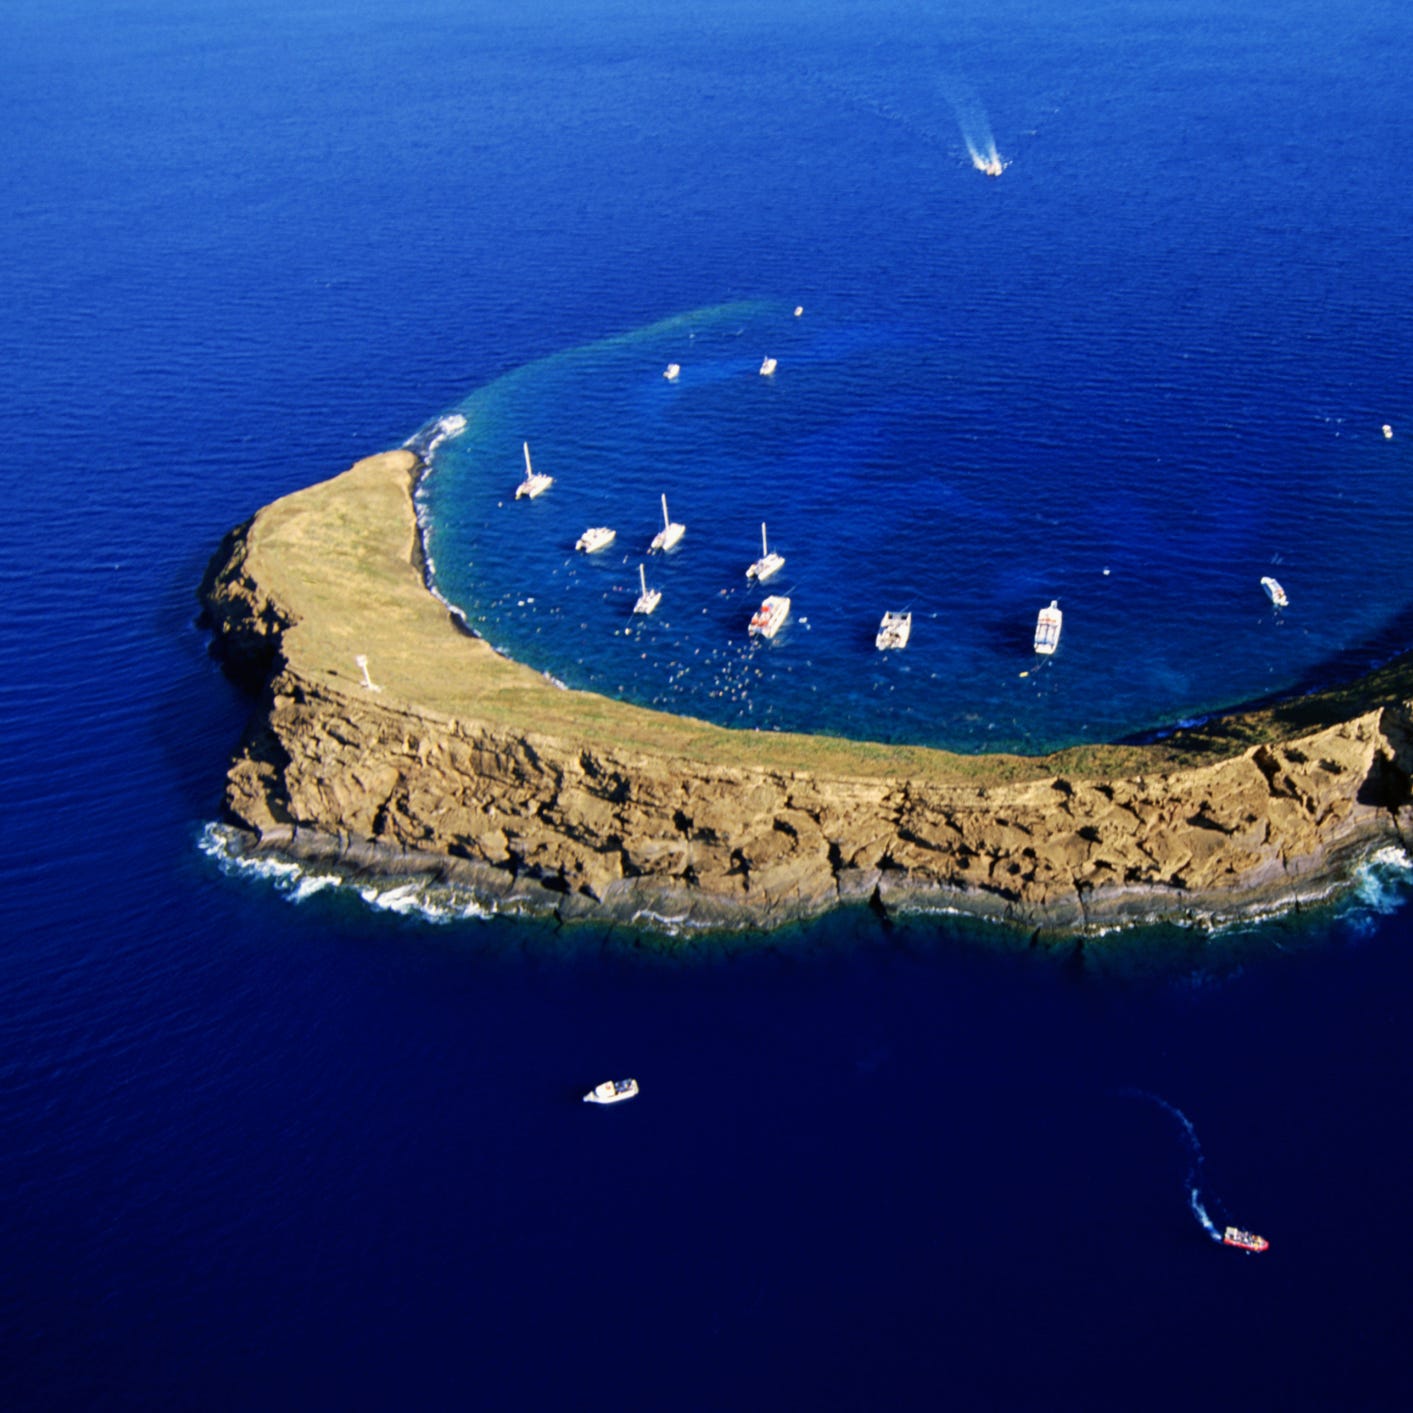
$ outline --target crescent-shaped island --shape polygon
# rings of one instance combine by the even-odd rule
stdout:
[[[968,755],[807,735],[729,729],[570,689],[495,652],[429,589],[413,498],[424,465],[412,450],[370,456],[339,476],[274,502],[226,537],[202,583],[203,617],[229,670],[259,695],[251,726],[228,775],[223,808],[246,849],[397,877],[428,877],[459,885],[496,910],[675,929],[761,930],[813,917],[843,903],[894,911],[950,911],[997,919],[1035,930],[1083,932],[1162,920],[1215,923],[1320,901],[1347,885],[1356,866],[1379,849],[1413,842],[1413,656],[1406,656],[1349,686],[1216,720],[1147,745],[1081,746],[1046,756]]]

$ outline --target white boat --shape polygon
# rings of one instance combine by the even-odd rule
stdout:
[[[637,614],[651,615],[660,602],[662,591],[655,589],[649,590],[646,584],[644,567],[640,563],[640,577],[641,593],[635,603],[633,612]]]
[[[895,612],[889,611],[883,615],[876,637],[876,646],[879,650],[900,649],[906,646],[910,638],[911,624],[911,611]]]
[[[1062,613],[1055,599],[1048,607],[1041,610],[1038,616],[1034,639],[1034,649],[1036,653],[1049,655],[1055,652],[1060,637],[1062,625]]]
[[[616,531],[611,528],[602,526],[597,526],[586,529],[576,542],[575,549],[588,553],[595,553],[607,547],[616,537]]]
[[[794,310],[794,317],[801,317],[804,311],[802,306],[796,306]]]
[[[680,365],[674,362],[667,365],[663,375],[666,380],[671,381],[676,381],[681,373]]]
[[[665,493],[661,498],[664,526],[654,537],[649,549],[655,551],[659,550],[666,551],[676,545],[685,531],[685,525],[679,522],[672,522],[669,517]]]
[[[766,580],[782,568],[785,562],[784,557],[768,550],[766,534],[766,524],[762,521],[762,557],[753,563],[746,571],[746,576],[760,581]]]
[[[553,484],[553,477],[547,474],[533,472],[527,441],[523,445],[525,464],[525,477],[516,489],[515,498],[536,498]]]
[[[635,1078],[604,1081],[596,1086],[588,1093],[583,1096],[583,1102],[597,1104],[612,1104],[622,1102],[637,1096],[639,1092],[639,1085]]]
[[[998,154],[994,150],[987,155],[973,154],[973,163],[977,170],[990,177],[999,177],[1004,169],[1004,165]]]
[[[1260,583],[1268,598],[1275,607],[1282,608],[1287,607],[1289,602],[1286,592],[1275,578],[1268,576],[1262,576]]]
[[[787,619],[790,611],[791,601],[789,597],[772,595],[766,598],[751,619],[747,629],[751,636],[772,639]]]
[[[773,375],[777,367],[777,359],[768,356],[764,358],[759,370],[759,373],[763,376]]]

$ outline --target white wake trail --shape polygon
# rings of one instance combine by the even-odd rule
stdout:
[[[1189,1153],[1189,1165],[1186,1181],[1190,1208],[1204,1230],[1212,1240],[1219,1242],[1223,1239],[1222,1229],[1212,1220],[1201,1198],[1199,1181],[1204,1164],[1204,1154],[1194,1126],[1186,1114],[1177,1107],[1156,1094],[1138,1089],[1121,1090],[1121,1097],[1143,1099],[1158,1105],[1176,1120],[1183,1129]]]

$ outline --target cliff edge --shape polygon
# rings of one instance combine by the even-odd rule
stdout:
[[[1372,850],[1413,841],[1413,666],[1406,659],[1348,689],[1221,721],[1152,746],[1078,748],[1045,757],[969,756],[820,737],[730,730],[560,687],[475,638],[426,587],[412,496],[421,465],[411,451],[371,456],[336,478],[276,501],[226,537],[201,588],[215,647],[239,677],[260,687],[259,709],[226,783],[225,809],[251,847],[395,874],[432,874],[460,883],[499,908],[648,924],[760,929],[815,915],[843,901],[886,909],[949,908],[1037,928],[1077,930],[1168,918],[1219,920],[1325,897]]]

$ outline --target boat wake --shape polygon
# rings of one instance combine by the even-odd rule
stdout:
[[[1201,1197],[1200,1182],[1204,1161],[1204,1155],[1194,1126],[1183,1111],[1159,1096],[1143,1090],[1127,1089],[1120,1092],[1122,1097],[1145,1100],[1156,1104],[1174,1118],[1181,1125],[1189,1156],[1189,1163],[1185,1181],[1190,1209],[1210,1239],[1219,1243],[1223,1241],[1223,1231],[1211,1217]]]
[[[993,177],[999,176],[1008,164],[1000,157],[988,117],[979,98],[969,83],[954,74],[941,79],[941,87],[956,116],[963,139],[975,169]]]

